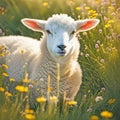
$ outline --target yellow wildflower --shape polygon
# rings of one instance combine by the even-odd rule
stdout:
[[[11,81],[9,82],[14,82],[16,80],[13,78],[8,79]]]
[[[112,118],[113,114],[113,113],[106,110],[101,112],[101,116],[105,118]]]
[[[22,81],[26,83],[30,82],[29,78],[28,80],[28,74],[26,74],[25,77],[26,78]]]
[[[4,77],[8,77],[9,76],[8,73],[4,73],[6,72],[2,73],[2,74]]]
[[[35,100],[39,103],[47,102],[45,101],[47,100],[43,97],[39,97]]]
[[[20,52],[22,54],[26,51],[23,49],[21,49]]]
[[[99,4],[100,2],[100,0],[95,0],[96,4]]]
[[[48,2],[44,2],[41,4],[45,7],[47,7],[49,5]]]
[[[88,13],[89,17],[91,18],[95,18],[99,15],[98,14],[96,10],[89,10]]]
[[[105,28],[107,28],[111,27],[111,24],[107,24],[109,23],[105,24]]]
[[[35,115],[31,114],[26,114],[25,117],[27,120],[34,120],[35,119]]]
[[[0,87],[0,92],[4,92],[6,90],[2,87]]]
[[[112,23],[114,23],[114,20],[108,20],[106,24],[105,23],[105,28],[107,28],[111,27]]]
[[[3,67],[6,69],[8,69],[8,66],[6,64],[2,64],[2,68]]]
[[[16,90],[20,92],[28,92],[28,87],[18,85],[18,86],[15,87]]]
[[[32,114],[35,112],[33,110],[29,109],[25,109],[25,113],[29,114],[27,113]]]
[[[86,6],[85,8],[86,10],[90,10],[90,7]]]
[[[23,82],[25,83],[29,83],[31,81],[28,79],[24,79]]]
[[[54,101],[58,101],[58,98],[56,96],[52,96],[51,98],[50,96],[50,100],[56,102]]]
[[[76,7],[75,9],[78,11],[82,10],[81,9],[81,7]]]
[[[77,102],[75,101],[68,101],[67,104],[70,105],[77,105]]]
[[[50,92],[53,91],[53,87],[48,87],[48,90],[46,91]]]
[[[6,93],[5,91],[5,95],[8,97],[11,97],[12,95],[12,93],[11,93],[7,91]]]
[[[109,6],[108,8],[113,11],[116,9],[112,6]]]
[[[113,104],[115,101],[116,100],[112,98],[108,100],[108,102],[109,104]]]
[[[110,20],[109,19],[108,24],[114,23],[114,20]]]
[[[96,10],[90,10],[89,9],[88,14],[92,14],[97,13]]]
[[[99,117],[95,115],[92,115],[90,118],[90,120],[99,120]]]
[[[0,53],[0,56],[3,57],[6,55],[4,53]]]

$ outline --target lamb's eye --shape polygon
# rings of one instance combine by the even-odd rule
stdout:
[[[53,34],[49,31],[51,30],[46,30],[46,32],[49,34]]]
[[[75,34],[75,31],[73,31],[72,30],[71,35]]]

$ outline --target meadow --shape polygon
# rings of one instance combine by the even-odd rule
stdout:
[[[0,36],[9,35],[22,35],[31,37],[39,39],[42,34],[40,33],[34,32],[24,27],[20,21],[23,18],[27,18],[46,19],[54,14],[64,13],[69,15],[75,19],[97,18],[100,19],[100,24],[94,29],[90,31],[81,33],[79,35],[79,40],[81,45],[79,59],[83,72],[83,80],[81,88],[74,101],[66,102],[64,101],[60,102],[58,98],[52,97],[47,103],[45,98],[41,97],[37,99],[38,105],[36,111],[31,110],[28,104],[23,108],[24,101],[27,101],[28,97],[24,95],[28,92],[27,88],[23,91],[16,87],[16,93],[11,93],[7,91],[7,86],[3,85],[3,80],[9,76],[5,71],[9,66],[5,64],[0,65],[0,120],[120,120],[120,1],[118,0],[18,0],[0,0]],[[5,55],[5,51],[0,47],[0,57],[3,57]],[[10,82],[15,82],[14,78],[10,78]],[[25,81],[29,80],[28,79],[26,74]]]

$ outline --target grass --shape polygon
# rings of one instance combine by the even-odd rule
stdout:
[[[24,101],[27,101],[27,96],[23,97],[26,92],[18,92],[12,95],[8,92],[6,88],[2,88],[2,82],[4,77],[8,77],[4,73],[7,68],[4,66],[0,66],[0,120],[62,120],[120,120],[120,113],[119,115],[120,108],[120,48],[120,12],[120,7],[119,0],[109,0],[105,1],[95,0],[65,0],[22,0],[1,0],[0,5],[0,35],[23,35],[32,37],[40,39],[42,33],[37,33],[27,29],[21,24],[20,19],[27,17],[31,18],[46,19],[53,14],[58,13],[65,13],[71,16],[75,19],[95,18],[99,18],[101,22],[96,28],[88,32],[80,33],[79,39],[81,44],[81,52],[79,57],[79,61],[83,70],[83,82],[80,91],[76,97],[77,105],[70,105],[75,103],[74,102],[70,104],[64,103],[56,103],[56,98],[52,99],[47,103],[40,98],[39,106],[36,111],[29,110],[27,105],[23,108]],[[13,102],[10,98],[14,97]],[[0,53],[1,56],[1,50]]]

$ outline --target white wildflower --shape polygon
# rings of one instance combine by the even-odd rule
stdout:
[[[103,97],[101,96],[97,96],[95,99],[96,102],[102,101],[103,99]]]

